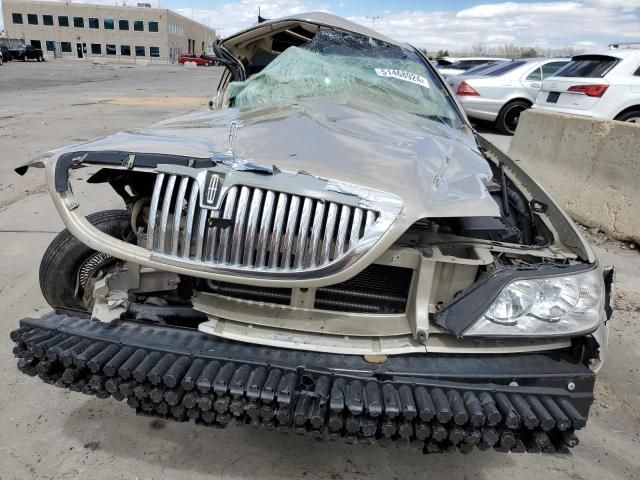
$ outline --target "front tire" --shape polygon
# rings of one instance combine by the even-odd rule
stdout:
[[[636,110],[633,110],[625,112],[617,116],[615,119],[616,120],[620,121],[633,123],[640,124],[640,109]]]
[[[515,100],[506,104],[501,110],[496,121],[496,128],[503,134],[512,136],[515,132],[519,121],[520,114],[531,107],[529,103],[523,100]]]
[[[43,295],[48,304],[54,308],[63,308],[86,311],[90,311],[93,306],[93,289],[96,280],[100,279],[119,262],[114,258],[104,253],[93,250],[81,242],[66,229],[55,237],[45,252],[40,264],[39,279],[40,287]],[[101,231],[109,235],[132,243],[135,237],[130,224],[130,214],[124,210],[109,210],[91,214],[86,218],[90,223]]]

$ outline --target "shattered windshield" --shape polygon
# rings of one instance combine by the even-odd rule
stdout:
[[[226,95],[229,105],[241,108],[294,103],[302,99],[319,98],[330,99],[339,103],[365,103],[376,109],[394,108],[451,125],[459,124],[460,120],[443,88],[415,51],[355,34],[332,32],[319,32],[313,40],[300,47],[289,47],[260,72],[243,82],[230,82]]]

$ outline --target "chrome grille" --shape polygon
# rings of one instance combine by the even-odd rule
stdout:
[[[242,269],[277,270],[302,270],[324,266],[341,257],[358,243],[379,218],[375,211],[324,200],[244,185],[233,185],[225,191],[219,210],[201,208],[198,182],[195,178],[165,173],[158,173],[149,209],[149,220],[145,247],[157,253],[181,259],[212,265],[221,265]],[[222,219],[230,220],[226,226],[214,221],[221,215]]]

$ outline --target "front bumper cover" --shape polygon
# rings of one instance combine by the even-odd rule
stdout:
[[[219,339],[190,329],[125,322],[108,324],[52,313],[41,318],[21,320],[19,329],[11,333],[19,369],[30,376],[39,376],[44,382],[101,398],[124,400],[139,413],[221,427],[231,422],[332,439],[343,437],[350,443],[382,444],[406,443],[426,453],[460,449],[463,453],[475,448],[517,452],[562,452],[578,444],[574,431],[584,427],[593,396],[595,373],[562,351],[543,354],[480,355],[413,354],[390,357],[380,364],[369,363],[360,357],[270,348]]]

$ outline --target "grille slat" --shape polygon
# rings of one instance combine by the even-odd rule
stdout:
[[[198,200],[198,186],[196,181],[192,181],[191,189],[188,204],[185,226],[182,258],[189,258],[191,250],[191,242],[195,212]]]
[[[250,194],[250,189],[247,187],[242,187],[240,192],[235,219],[235,223],[232,240],[231,251],[231,257],[230,262],[235,265],[240,264],[242,256],[243,237],[244,237],[248,205]]]
[[[333,243],[333,239],[338,209],[338,205],[332,202],[329,206],[323,240],[320,261],[321,264],[328,263],[330,258],[331,252],[331,248]]]
[[[360,237],[360,232],[362,228],[363,212],[364,211],[359,207],[355,209],[351,228],[349,242],[349,248],[351,248],[356,244]]]
[[[219,249],[222,252],[218,254],[218,259],[219,263],[224,264],[228,263],[231,249],[231,226],[222,231]],[[232,218],[235,208],[238,191],[237,187],[231,187],[227,193],[224,206],[224,218]]]
[[[245,265],[252,265],[253,263],[255,243],[258,235],[258,223],[260,216],[260,211],[263,195],[262,189],[254,189],[251,202],[245,237],[243,263]]]
[[[319,247],[321,243],[321,237],[323,232],[323,228],[325,205],[323,202],[317,202],[313,223],[308,257],[305,262],[306,265],[313,267],[317,265]]]
[[[290,268],[290,263],[294,245],[294,241],[298,220],[298,213],[300,206],[300,197],[296,196],[292,196],[290,202],[289,211],[285,233],[284,253],[281,264],[281,268],[288,269]]]
[[[201,206],[201,191],[197,180],[191,177],[165,173],[158,173],[150,203],[146,243],[148,249],[165,255],[210,265],[229,265],[241,269],[254,269],[280,271],[301,270],[323,266],[342,256],[356,245],[378,219],[378,214],[374,211],[309,197],[288,194],[262,188],[234,185],[222,194],[218,210]]]
[[[147,236],[147,249],[154,249],[154,239],[156,230],[157,218],[157,212],[165,176],[163,173],[157,175],[150,205]]]
[[[179,235],[184,201],[189,181],[189,177],[183,177],[180,182],[178,193],[174,206],[173,227],[171,242],[171,254],[176,257],[178,253]]]
[[[168,180],[166,189],[164,193],[164,197],[162,206],[158,246],[158,250],[164,253],[167,233],[167,226],[173,193],[176,181],[176,175],[171,175]]]
[[[266,266],[269,237],[274,206],[275,200],[275,193],[272,191],[267,191],[262,212],[262,217],[258,234],[258,240],[256,264],[257,267],[262,267]]]
[[[281,192],[278,196],[278,204],[277,204],[273,230],[270,241],[270,253],[271,251],[269,266],[272,269],[277,268],[280,260],[280,249],[282,234],[285,223],[285,217],[288,199],[287,195]]]
[[[295,258],[295,265],[297,269],[301,269],[304,265],[305,250],[307,246],[308,232],[310,227],[314,201],[310,198],[305,198],[302,209],[302,212],[296,241]]]
[[[341,210],[337,236],[336,240],[335,255],[337,257],[341,256],[344,252],[345,246],[347,239],[347,231],[351,214],[351,209],[347,206],[343,205]]]

